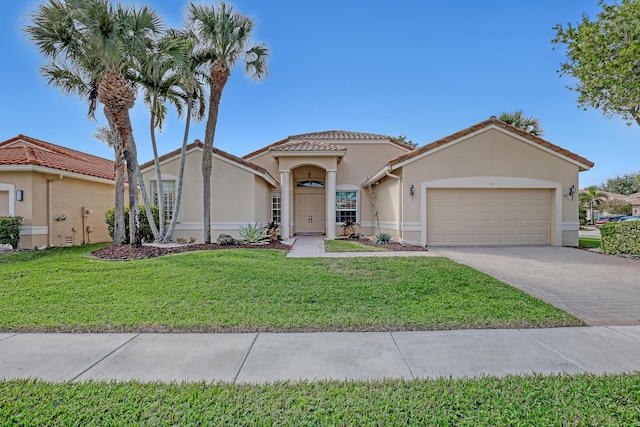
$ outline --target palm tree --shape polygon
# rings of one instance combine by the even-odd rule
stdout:
[[[174,70],[184,55],[183,50],[184,46],[179,39],[172,37],[163,37],[155,43],[153,50],[150,54],[141,59],[137,67],[136,81],[143,87],[143,99],[150,112],[150,132],[156,175],[156,181],[157,201],[160,214],[158,227],[156,227],[151,211],[148,195],[144,187],[143,192],[144,204],[152,231],[157,242],[164,242],[166,238],[166,225],[164,192],[161,174],[161,170],[156,139],[156,129],[161,130],[165,120],[167,112],[166,102],[168,101],[175,106],[179,115],[182,115],[182,101],[178,87],[179,77]],[[141,187],[145,186],[141,178]]]
[[[245,72],[254,80],[260,80],[268,75],[266,60],[269,54],[266,44],[252,44],[251,35],[254,25],[253,20],[234,11],[232,7],[221,1],[217,7],[212,5],[197,5],[190,3],[187,10],[187,25],[197,41],[196,54],[200,59],[203,66],[208,66],[208,82],[210,91],[209,102],[209,110],[206,124],[202,160],[203,184],[203,205],[204,239],[205,243],[211,243],[211,192],[210,183],[212,167],[212,151],[221,96],[232,69],[241,58],[244,63]]]
[[[114,211],[115,215],[114,220],[114,245],[120,245],[125,239],[125,232],[124,209],[121,211],[116,207],[120,206],[124,207],[125,168],[125,163],[122,151],[122,144],[117,135],[113,130],[105,126],[97,127],[94,137],[114,150],[115,154],[114,170],[115,174],[115,204],[116,208]]]
[[[512,113],[503,112],[498,119],[512,125],[517,128],[524,130],[524,131],[533,135],[541,137],[544,132],[541,126],[538,118],[531,116],[526,118],[522,110],[517,110]]]
[[[77,89],[71,90],[64,87],[68,81],[59,82],[51,71],[67,71],[74,75],[86,77],[82,81],[89,82],[91,90],[88,95],[90,115],[94,112],[98,102],[102,103],[109,126],[116,132],[122,144],[122,154],[125,159],[129,184],[129,205],[134,214],[130,215],[130,238],[132,246],[141,246],[141,240],[138,228],[137,199],[137,152],[129,112],[135,102],[137,92],[130,75],[136,57],[145,57],[155,35],[160,29],[160,21],[156,13],[145,6],[138,8],[120,6],[112,7],[108,0],[50,0],[38,7],[31,17],[31,24],[24,28],[39,50],[50,62],[41,70],[51,84],[63,86],[63,91],[74,93]]]
[[[590,214],[591,222],[592,226],[594,222],[593,212],[595,207],[599,206],[602,202],[603,199],[608,199],[608,195],[606,193],[598,191],[595,185],[588,187],[586,192],[581,192],[579,196],[579,202],[580,206],[588,205],[590,209]]]

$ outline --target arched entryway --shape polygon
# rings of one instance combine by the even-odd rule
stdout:
[[[306,235],[325,234],[328,227],[326,215],[327,210],[326,205],[325,170],[315,166],[301,166],[292,171],[294,188],[293,207],[294,215],[293,230],[295,234]]]

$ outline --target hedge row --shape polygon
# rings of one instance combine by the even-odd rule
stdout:
[[[13,249],[17,249],[19,244],[20,238],[20,232],[22,225],[23,221],[23,217],[0,217],[0,244],[10,244]]]
[[[601,252],[608,254],[615,254],[640,255],[640,221],[623,221],[619,222],[612,222],[605,224],[600,228],[601,240]]]

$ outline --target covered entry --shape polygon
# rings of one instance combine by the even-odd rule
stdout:
[[[551,245],[552,217],[551,206],[552,190],[544,188],[540,189],[522,188],[441,188],[443,189],[428,189],[426,198],[427,226],[427,245],[432,246],[497,245]]]

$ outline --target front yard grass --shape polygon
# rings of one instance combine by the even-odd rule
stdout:
[[[286,331],[358,331],[425,330],[474,328],[528,328],[584,325],[581,321],[566,313],[473,269],[442,258],[403,257],[363,258],[320,258],[304,259],[286,258],[283,251],[244,249],[194,252],[135,261],[105,261],[93,258],[90,253],[96,246],[4,254],[0,259],[0,331],[192,331],[225,332]]]
[[[394,380],[367,382],[324,382],[278,383],[263,385],[246,385],[193,383],[171,384],[126,382],[47,383],[31,380],[15,380],[0,382],[0,417],[5,425],[225,425],[256,426],[346,425],[521,426],[634,426],[640,424],[640,373],[597,376],[587,374],[576,375],[487,377],[478,379]]]
[[[328,252],[382,252],[386,251],[386,249],[378,247],[366,245],[357,242],[353,242],[345,240],[325,240],[325,251]]]
[[[579,238],[579,247],[590,248],[599,248],[601,245],[601,239],[597,238]]]

